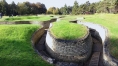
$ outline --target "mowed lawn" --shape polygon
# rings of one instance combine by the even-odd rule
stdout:
[[[86,21],[96,23],[101,25],[107,28],[109,32],[110,42],[109,48],[110,52],[114,57],[118,58],[118,14],[97,14],[93,15],[86,15],[84,16]]]
[[[25,25],[0,25],[0,66],[52,66],[46,62],[39,56],[38,55],[34,50],[31,44],[31,37],[34,32],[41,26],[37,25],[27,25],[23,24]]]

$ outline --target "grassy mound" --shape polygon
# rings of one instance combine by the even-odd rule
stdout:
[[[69,23],[67,20],[67,22],[65,21],[63,22],[57,22],[53,23],[53,25],[50,29],[51,33],[54,37],[58,39],[62,39],[71,40],[80,38],[84,37],[87,33],[87,28],[85,26],[73,23]]]
[[[43,61],[37,54],[38,53],[35,53],[33,48],[31,44],[31,39],[30,41],[32,34],[40,27],[37,25],[0,25],[0,65],[3,66],[52,66],[46,62]]]

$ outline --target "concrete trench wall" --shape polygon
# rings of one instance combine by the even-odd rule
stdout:
[[[12,24],[39,24],[45,27],[48,26],[49,26],[50,23],[56,21],[58,19],[56,18],[52,18],[52,19],[44,21],[22,21],[10,22],[0,22],[0,26],[2,24],[9,24],[7,25]]]
[[[41,28],[36,31],[35,32],[32,36],[31,40],[32,44],[36,44],[43,34],[44,34],[46,28],[47,29],[48,29],[50,24],[51,23],[56,21],[56,18],[54,18],[52,19],[47,21],[39,22],[30,22],[30,24],[39,24],[43,27]]]
[[[74,62],[84,62],[90,57],[92,49],[92,41],[91,34],[90,34],[88,29],[86,36],[82,38],[74,40],[67,40],[57,39],[51,35],[50,31],[47,32],[46,41],[46,46],[47,50],[52,57],[59,61]],[[51,24],[50,28],[52,26]]]
[[[88,27],[88,28],[96,30],[96,32],[97,34],[98,32],[101,39],[103,47],[103,54],[104,66],[118,66],[118,60],[111,56],[111,53],[110,55],[108,47],[109,43],[109,39],[108,30],[102,26],[100,25],[88,22],[79,22],[79,21],[76,23],[81,24],[82,24]],[[97,36],[98,34],[94,35]],[[99,37],[98,38],[99,40]]]
[[[38,50],[37,48],[36,50],[36,43],[37,45],[40,39],[41,41],[42,37],[46,31],[47,30],[44,30],[49,28],[49,24],[52,22],[55,22],[56,20],[56,18],[54,18],[48,21],[45,21],[45,23],[41,22],[37,22],[39,23],[35,22],[37,23],[31,22],[35,24],[40,24],[42,27],[36,31],[34,33],[31,38],[31,42],[34,49],[43,59],[44,60],[50,63],[51,65],[53,63],[53,59],[46,55],[45,54],[45,50],[42,49],[40,53]],[[42,45],[44,45],[43,43]]]
[[[0,24],[9,24],[7,25],[14,24],[39,24],[39,22],[37,21],[17,21],[15,22],[0,22]]]
[[[39,22],[40,25],[46,28],[49,28],[50,23],[54,22],[58,19],[54,18],[52,19],[47,21]]]
[[[42,36],[44,34],[45,28],[43,27],[39,29],[32,35],[31,41],[33,45],[34,46]]]

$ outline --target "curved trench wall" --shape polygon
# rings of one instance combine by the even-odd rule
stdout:
[[[49,25],[52,21],[53,22],[57,20],[57,18],[52,18],[52,19],[44,21],[22,21],[10,22],[0,22],[0,24],[39,24],[45,27],[49,27]]]
[[[68,21],[71,23],[77,23],[77,20],[70,20],[72,21]]]
[[[41,50],[40,52],[37,48],[36,50],[36,44],[38,44],[39,40],[41,40],[42,37],[46,31],[44,30],[47,29],[48,29],[49,25],[51,22],[55,22],[56,20],[56,18],[50,20],[49,21],[45,21],[45,23],[41,23],[37,22],[43,27],[41,28],[36,31],[35,32],[32,36],[31,40],[32,44],[32,45],[35,50],[43,59],[44,60],[50,63],[51,65],[54,61],[55,60],[49,57],[50,56],[45,55],[46,53],[45,52],[45,48],[41,49]],[[41,43],[40,45],[45,45],[42,43]],[[41,46],[43,47],[45,46]],[[36,23],[35,22],[35,24],[36,24]]]
[[[94,34],[94,36],[97,36],[98,34],[99,33],[99,36],[100,36],[102,43],[103,46],[103,60],[104,60],[104,64],[105,66],[118,66],[118,60],[111,56],[108,49],[108,45],[109,45],[109,36],[108,36],[108,30],[102,26],[97,24],[99,24],[89,23],[89,22],[80,22],[78,21],[77,23],[79,24],[82,24],[88,27],[88,28],[96,30],[97,31],[96,34]],[[97,37],[99,39],[99,37]],[[97,32],[99,32],[97,33]]]
[[[54,22],[58,19],[56,18],[54,18],[48,21],[39,22],[39,24],[46,28],[49,28],[50,23]]]
[[[72,40],[67,40],[57,39],[52,36],[49,30],[47,33],[46,40],[46,48],[50,55],[54,58],[59,61],[74,62],[84,62],[90,57],[92,49],[92,40],[90,32],[89,34],[89,29],[87,32],[87,35],[84,37],[80,39]]]
[[[33,35],[31,39],[31,41],[33,45],[34,48],[34,46],[42,36],[43,35],[46,28],[42,27],[43,28],[38,29]]]
[[[37,21],[17,21],[15,22],[0,22],[0,24],[41,24]]]
[[[39,29],[33,34],[33,35],[31,39],[32,44],[36,44],[43,34],[44,34],[46,28],[47,30],[51,22],[55,22],[56,20],[56,18],[54,18],[52,19],[47,21],[39,22],[30,22],[30,24],[39,24],[43,27]]]

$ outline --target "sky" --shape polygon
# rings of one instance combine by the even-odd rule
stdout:
[[[50,7],[58,7],[58,8],[62,7],[66,4],[68,6],[73,6],[75,0],[9,0],[5,0],[8,2],[6,3],[10,3],[9,4],[13,1],[17,4],[19,2],[24,2],[28,1],[32,3],[40,2],[41,3],[45,4],[46,8],[48,9]],[[89,3],[101,1],[99,0],[76,0],[78,3],[78,4],[82,4],[86,2],[87,1],[91,2]]]

